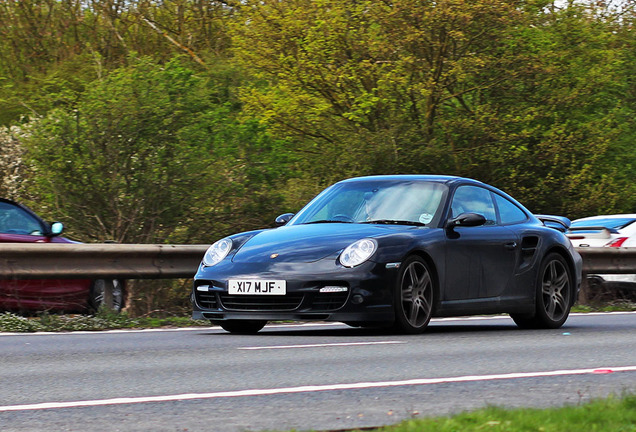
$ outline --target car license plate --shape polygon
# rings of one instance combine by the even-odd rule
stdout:
[[[236,295],[286,295],[286,280],[228,280],[228,293]]]

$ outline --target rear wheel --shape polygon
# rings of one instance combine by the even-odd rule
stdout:
[[[523,315],[511,314],[512,318],[520,328],[549,328],[553,329],[561,327],[568,317],[572,303],[573,287],[573,282],[570,270],[564,258],[555,252],[546,256],[542,262],[536,288],[536,309],[534,315]]]
[[[421,258],[417,256],[413,256],[404,261],[400,270],[394,296],[395,320],[394,327],[397,331],[410,334],[415,334],[423,332],[426,328],[431,318],[434,298],[434,285],[430,270],[426,262]]]
[[[116,279],[110,280],[98,279],[100,280],[94,280],[90,288],[89,295],[89,306],[92,312],[97,312],[100,308],[119,313],[124,306],[125,300],[125,294],[122,282]]]
[[[267,321],[263,320],[235,320],[219,321],[211,320],[212,324],[218,325],[228,332],[238,334],[254,334],[259,331],[266,325]]]

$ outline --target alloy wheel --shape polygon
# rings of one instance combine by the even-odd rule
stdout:
[[[569,308],[568,304],[570,295],[570,282],[568,272],[564,264],[560,261],[555,259],[550,261],[545,267],[542,280],[542,292],[543,304],[547,317],[554,321],[558,321],[562,319],[564,315],[568,312]]]
[[[425,263],[419,259],[408,263],[402,274],[401,285],[401,300],[403,315],[409,326],[416,329],[425,327],[430,319],[432,309],[433,289],[431,277],[427,267]]]

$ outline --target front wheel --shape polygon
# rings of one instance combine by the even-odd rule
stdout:
[[[219,321],[211,320],[212,324],[218,325],[226,331],[231,333],[240,334],[255,334],[259,331],[266,325],[267,321],[263,320],[235,320]]]
[[[394,294],[394,302],[395,318],[394,329],[400,332],[410,334],[422,333],[426,328],[431,318],[433,308],[434,294],[434,284],[429,267],[423,259],[417,256],[413,256],[404,261],[401,267],[398,277],[397,284]]]
[[[511,317],[520,328],[546,328],[555,329],[561,327],[568,317],[571,308],[573,291],[573,281],[570,270],[564,258],[555,252],[546,256],[542,262],[536,287],[535,299],[536,308],[533,316],[511,314]]]

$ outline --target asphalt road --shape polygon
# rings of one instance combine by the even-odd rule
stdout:
[[[519,330],[508,317],[434,320],[426,334],[415,336],[385,334],[333,324],[269,326],[255,336],[230,335],[217,328],[53,334],[0,335],[0,431],[190,431],[335,430],[392,424],[407,418],[446,414],[492,405],[544,407],[583,403],[591,398],[636,391],[636,313],[572,315],[561,330]]]

